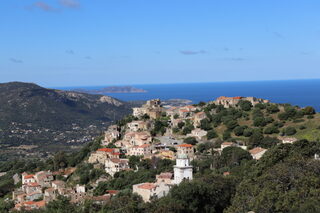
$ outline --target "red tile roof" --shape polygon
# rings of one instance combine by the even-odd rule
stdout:
[[[220,145],[234,145],[234,143],[232,142],[224,142]]]
[[[152,190],[150,189],[156,188],[156,185],[152,183],[144,183],[140,185],[139,184],[138,188]]]
[[[178,147],[183,147],[190,148],[194,146],[190,144],[189,144],[180,144],[182,145],[178,145]]]
[[[252,154],[255,154],[265,151],[266,149],[259,147],[255,147],[257,148],[254,148],[248,151]]]
[[[220,96],[222,97],[218,97],[217,100],[221,100],[234,99],[239,100],[243,98],[244,97],[239,96],[235,97],[230,97]]]
[[[150,144],[144,144],[137,147],[138,148],[145,148],[150,146]]]
[[[169,172],[165,173],[162,173],[157,176],[157,178],[167,179],[171,179],[173,176],[173,174]]]
[[[27,183],[27,185],[31,187],[36,187],[40,185],[37,183]]]
[[[34,178],[34,175],[32,174],[28,175],[26,175],[25,174],[24,179],[29,179]]]
[[[113,152],[115,150],[111,148],[101,148],[96,151],[110,152]]]

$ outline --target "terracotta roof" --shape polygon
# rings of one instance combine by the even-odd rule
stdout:
[[[248,151],[252,154],[256,154],[261,152],[266,151],[266,149],[259,147],[255,147],[257,148],[254,148]]]
[[[220,145],[234,145],[236,143],[230,142],[224,142]]]
[[[114,195],[118,193],[120,191],[116,190],[106,190],[107,193],[110,194]]]
[[[36,187],[40,185],[37,183],[27,183],[27,185],[31,187]]]
[[[230,172],[224,172],[223,175],[226,176],[230,175]]]
[[[36,202],[34,201],[28,201],[23,203],[22,202],[20,206],[26,206],[35,205],[39,208],[44,207],[46,204],[44,200]]]
[[[205,112],[199,112],[194,115],[200,116],[199,115],[205,114]]]
[[[157,187],[156,186],[156,185],[152,183],[144,183],[138,186],[138,188],[144,189],[148,189],[149,190]]]
[[[36,191],[34,192],[32,192],[30,193],[26,195],[29,196],[36,194],[42,194],[42,192]]]
[[[113,152],[115,150],[111,148],[101,148],[96,151],[110,152]]]
[[[27,201],[22,204],[26,205],[32,205],[36,203],[35,201]]]
[[[137,147],[138,148],[145,148],[150,146],[150,144],[144,144]]]
[[[70,175],[75,172],[76,168],[74,167],[69,167],[71,168],[66,168],[64,171],[64,175]]]
[[[162,173],[156,177],[166,179],[171,179],[173,176],[173,174],[169,172],[165,173]]]
[[[234,99],[239,100],[243,98],[240,96],[234,97],[230,97],[220,96],[222,97],[218,97],[217,100],[221,100],[230,99]]]
[[[48,188],[44,191],[51,192],[55,191],[55,189],[51,187],[49,188]]]
[[[183,112],[189,112],[189,111],[185,109],[181,109],[178,111]]]
[[[44,200],[36,202],[35,201],[35,205],[36,205],[40,208],[45,206],[46,204]]]
[[[24,179],[29,179],[34,178],[34,175],[32,174],[28,175],[26,175],[25,174]]]
[[[120,155],[120,153],[119,152],[116,152],[112,153],[112,155]]]
[[[184,107],[185,108],[187,108],[192,109],[197,108],[191,105],[189,105]]]
[[[190,148],[194,146],[190,144],[189,144],[180,144],[182,145],[178,145],[178,147],[183,147]]]

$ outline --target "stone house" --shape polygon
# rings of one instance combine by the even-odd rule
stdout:
[[[129,159],[125,159],[111,158],[112,159],[107,159],[105,163],[105,169],[106,173],[110,174],[112,177],[117,172],[119,172],[123,170],[128,170],[130,168],[129,165]]]
[[[52,182],[52,188],[56,190],[63,189],[67,186],[66,185],[64,181],[58,180],[56,180]]]
[[[222,105],[226,108],[237,106],[241,100],[246,101],[250,101],[253,106],[259,103],[269,103],[269,100],[261,99],[262,98],[248,97],[239,97],[241,96],[235,97],[228,97],[222,96],[218,98],[212,103],[214,103],[218,105]]]
[[[152,151],[152,148],[150,144],[145,144],[138,146],[134,146],[128,149],[127,155],[132,156],[132,155],[137,156],[147,156],[151,155]]]
[[[133,185],[133,193],[136,193],[141,196],[144,202],[149,202],[152,200],[150,199],[155,199],[160,198],[167,195],[170,189],[170,187],[169,185],[164,183],[165,182],[161,182],[159,183],[145,183],[137,184]]]
[[[158,183],[158,184],[162,182],[166,184],[172,184],[173,177],[173,173],[169,172],[165,172],[167,173],[162,173],[158,175],[156,175],[156,183]]]
[[[26,210],[32,210],[44,208],[46,204],[44,200],[40,201],[36,201],[38,202],[32,201],[28,201],[21,203],[16,204],[14,208],[14,209],[19,211],[23,209]]]
[[[197,112],[199,113],[195,113],[194,118],[194,126],[200,126],[201,122],[201,120],[205,119],[207,116],[205,112]]]
[[[283,143],[287,143],[291,144],[299,140],[293,137],[279,137],[279,138],[282,142]]]
[[[134,132],[141,131],[145,131],[149,129],[151,125],[150,126],[150,122],[144,121],[133,121],[129,123],[128,122],[127,126],[130,131]]]
[[[169,115],[172,120],[175,114],[176,116],[176,114],[179,115],[179,109],[176,107],[172,107],[165,110],[165,111],[168,117]]]
[[[189,133],[187,136],[194,137],[199,140],[201,140],[205,139],[206,135],[207,135],[207,131],[203,130],[199,128],[195,128],[197,129],[192,130],[190,135]]]
[[[108,145],[108,144],[113,142],[114,141],[119,139],[120,137],[120,132],[117,130],[109,130],[105,132],[104,139],[102,142],[102,145]]]
[[[26,195],[25,200],[28,201],[33,201],[38,200],[43,197],[43,193],[38,191],[37,191],[30,193]]]
[[[119,158],[120,155],[119,150],[120,149],[108,148],[103,148],[99,149],[95,152],[91,153],[88,160],[89,163],[97,163],[104,164],[106,160],[106,159],[111,158]]]
[[[153,155],[161,159],[167,159],[174,160],[175,158],[175,153],[173,151],[169,150],[160,150],[156,152],[157,153]]]
[[[53,172],[47,171],[39,171],[41,172],[37,172],[34,176],[35,179],[38,184],[42,186],[40,187],[50,187],[51,185],[51,181],[55,180],[54,179],[52,173]]]
[[[152,142],[152,138],[149,132],[145,131],[143,132],[129,132],[126,134],[125,135],[124,140],[129,141],[132,147],[133,146],[139,146],[144,144],[148,144]]]
[[[49,201],[55,200],[58,194],[57,195],[57,190],[53,189],[55,188],[50,187],[50,188],[45,189],[44,194],[44,200],[47,202],[51,202]]]
[[[36,182],[35,177],[34,179],[34,174],[28,174],[24,172],[23,174],[22,172],[22,184],[32,183]]]
[[[126,150],[130,148],[131,146],[130,142],[128,141],[122,140],[120,140],[116,142],[115,143],[114,145],[120,149],[122,150]]]
[[[267,150],[268,149],[260,148],[262,147],[257,147],[255,148],[254,148],[250,150],[249,151],[253,159],[258,160],[262,157]]]
[[[155,99],[151,100],[148,100],[142,107],[138,108],[133,108],[133,116],[138,117],[140,117],[144,115],[145,114],[149,115],[150,118],[156,119],[160,117],[161,115],[162,110],[161,103],[160,99]]]
[[[180,108],[179,111],[179,117],[184,118],[186,118],[190,116],[190,111],[189,111],[186,109],[184,109]]]
[[[34,182],[32,182],[22,185],[22,187],[21,187],[23,191],[27,194],[29,194],[35,192],[40,192],[42,191],[42,187],[39,184]]]
[[[178,145],[177,148],[177,156],[182,155],[187,155],[189,159],[194,159],[194,150],[193,145],[189,144],[180,144],[182,145]]]
[[[172,127],[177,127],[179,123],[184,122],[184,120],[182,119],[172,119],[171,122]]]
[[[221,145],[221,151],[225,148],[232,146],[236,146],[236,144],[232,142],[223,142]]]
[[[140,117],[144,115],[145,114],[147,114],[147,109],[142,107],[137,107],[133,108],[133,116],[138,117]]]

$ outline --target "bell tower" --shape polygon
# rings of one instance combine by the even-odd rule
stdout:
[[[191,165],[189,165],[189,160],[187,155],[185,154],[181,154],[177,156],[176,160],[176,164],[174,167],[174,184],[179,184],[184,180],[192,180],[193,178],[193,173],[192,175],[193,170]]]

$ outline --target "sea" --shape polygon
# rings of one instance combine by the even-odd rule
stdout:
[[[193,104],[202,101],[206,102],[214,100],[218,97],[223,96],[227,96],[231,97],[235,96],[252,97],[267,99],[275,103],[288,103],[294,105],[301,106],[299,107],[311,106],[315,108],[317,112],[320,112],[320,79],[315,80],[287,80],[265,81],[239,82],[223,82],[201,83],[190,83],[166,84],[124,85],[143,89],[147,91],[146,93],[106,93],[106,95],[125,101],[144,100],[159,98],[162,100],[175,99],[187,99],[192,101]],[[100,89],[111,85],[105,85],[103,86],[70,87],[58,88],[59,89],[71,90],[80,88],[85,89]]]

